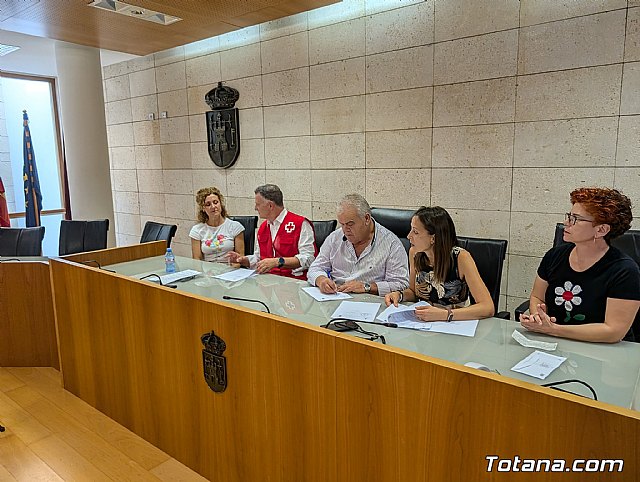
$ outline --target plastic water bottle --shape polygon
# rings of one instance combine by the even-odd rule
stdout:
[[[166,273],[172,273],[176,272],[176,264],[175,257],[173,253],[171,248],[169,247],[166,252],[165,257],[165,267]]]

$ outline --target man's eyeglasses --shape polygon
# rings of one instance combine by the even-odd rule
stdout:
[[[584,218],[578,215],[570,213],[565,213],[565,221],[568,221],[569,225],[574,225],[579,221],[583,221],[592,222],[595,220],[591,219]]]
[[[330,321],[325,325],[322,326],[325,328],[332,329],[336,331],[355,331],[362,334],[367,336],[367,340],[371,341],[375,341],[380,340],[382,344],[386,344],[386,340],[383,335],[365,330],[353,320],[343,319],[335,319]]]

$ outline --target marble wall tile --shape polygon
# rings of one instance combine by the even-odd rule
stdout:
[[[601,166],[614,165],[616,152],[616,139],[618,124],[618,117],[602,117],[594,118],[518,123],[516,127],[514,153],[514,166],[529,167],[560,167],[583,166]]]
[[[133,135],[136,146],[143,145],[159,144],[160,140],[160,127],[158,121],[145,121],[141,122],[133,122]]]
[[[433,156],[432,163],[434,167],[511,167],[513,162],[513,146],[514,128],[513,124],[494,124],[470,126],[433,128]]]
[[[196,205],[194,195],[174,194],[165,194],[165,209],[167,218],[190,219],[194,219],[192,225],[195,224],[196,214]],[[185,232],[188,237],[188,232],[191,226],[187,228],[180,226],[178,230],[181,234],[184,238]],[[178,238],[178,233],[176,233],[176,238]]]
[[[137,173],[138,181],[138,189],[140,193],[165,193],[163,174],[162,169],[139,169]]]
[[[364,16],[365,12],[365,0],[344,0],[334,4],[308,11],[308,29],[316,29],[328,25],[335,24]]]
[[[298,14],[285,17],[268,22],[259,25],[260,33],[260,40],[264,41],[301,32],[306,31],[308,27],[307,18],[307,12],[303,12]]]
[[[254,195],[249,198],[231,197],[227,198],[227,209],[230,215],[257,215],[257,212],[255,210],[255,204]],[[286,199],[285,204],[286,206]]]
[[[618,135],[616,158],[616,165],[623,167],[633,167],[640,166],[640,116],[621,116],[619,120]]]
[[[131,73],[127,66],[127,62],[118,62],[118,63],[107,65],[102,68],[102,76],[104,80],[110,79],[114,77],[122,76]]]
[[[110,155],[110,164],[112,170],[119,169],[136,169],[135,153],[135,149],[132,145],[127,147],[113,147],[109,149]],[[6,180],[5,182],[5,188],[6,186]]]
[[[163,170],[163,176],[164,192],[170,194],[193,194],[193,181],[191,172],[187,170],[169,169],[171,170]]]
[[[311,134],[315,135],[356,132],[360,132],[364,131],[365,121],[365,96],[355,96],[336,99],[313,101],[310,104]]]
[[[129,124],[120,124],[107,126],[107,131],[108,145],[113,148],[118,147],[134,146],[134,136],[132,128],[132,124],[128,123]]]
[[[316,170],[329,169],[339,169],[348,166],[349,168],[360,169],[365,167],[364,149],[365,141],[365,137],[364,133],[352,133],[350,134],[340,134],[312,136],[310,149],[311,155],[311,167]]]
[[[510,312],[511,318],[515,321],[514,315],[515,317],[515,309],[519,307],[522,303],[527,302],[528,304],[529,299],[520,297],[506,296],[506,306],[505,310]]]
[[[227,195],[227,189],[226,182],[227,174],[225,169],[218,168],[211,163],[211,167],[204,169],[195,169],[191,171],[193,179],[193,191],[195,195],[199,189],[215,186],[219,189],[223,196]],[[225,200],[228,208],[228,201]]]
[[[444,168],[442,169],[432,169],[431,205],[439,205],[446,208],[473,209],[481,207],[485,210],[500,210],[509,211],[511,202],[511,168],[470,168],[454,169]],[[487,189],[487,182],[491,182],[492,189]]]
[[[290,104],[270,107],[264,107],[264,137],[303,136],[310,134],[310,110],[309,103]]]
[[[336,219],[336,202],[334,201],[330,202],[312,201],[312,220],[331,220]]]
[[[120,247],[121,246],[127,246],[131,245],[138,244],[140,239],[140,236],[129,235],[120,233],[116,233],[116,246]],[[117,226],[117,221],[116,224]]]
[[[165,217],[165,201],[164,194],[160,193],[139,193],[140,214],[144,215],[161,217]]]
[[[116,226],[117,232],[121,234],[129,235],[137,237],[138,241],[141,235],[140,216],[139,214],[135,214],[115,213]]]
[[[622,94],[620,102],[620,114],[624,115],[629,114],[640,114],[640,62],[624,63],[622,90]]]
[[[208,169],[213,167],[214,165],[209,155],[208,150],[208,146],[207,142],[190,142],[192,169]]]
[[[188,117],[189,127],[189,137],[191,142],[202,142],[207,141],[206,119],[203,114],[197,115],[191,115]]]
[[[408,130],[382,131],[370,131],[366,133],[366,146],[365,151],[367,168],[386,168],[390,167],[403,168],[429,168],[431,164],[431,129],[410,129]]]
[[[240,111],[239,116],[241,128],[240,131],[240,139],[262,138],[265,136],[264,121],[267,117],[266,113],[267,109],[265,107],[264,120],[263,117],[263,108],[255,108],[253,109],[244,109]],[[204,125],[204,116],[202,116],[202,125],[204,134],[203,138],[198,140],[206,140],[206,129]],[[194,140],[192,136],[192,141]]]
[[[518,29],[504,31],[435,44],[433,75],[436,85],[512,76],[516,74],[516,61],[518,53]]]
[[[183,45],[176,47],[161,51],[153,54],[155,65],[156,67],[176,62],[185,60],[185,50]]]
[[[626,33],[624,47],[624,61],[627,62],[640,60],[640,8],[630,8],[627,13]]]
[[[366,61],[366,92],[371,93],[414,88],[433,85],[433,45],[422,46],[367,56]]]
[[[167,144],[161,145],[161,152],[162,168],[166,170],[169,169],[192,169],[191,156],[191,149],[189,143],[176,143],[174,144]]]
[[[187,110],[189,115],[199,114],[203,114],[208,111],[211,110],[205,101],[205,94],[209,92],[215,86],[209,85],[202,85],[204,86],[191,87],[187,89]]]
[[[139,169],[162,169],[161,154],[161,150],[159,145],[152,145],[148,146],[135,146],[135,166]]]
[[[622,65],[613,65],[523,76],[518,78],[518,87],[516,105],[516,121],[545,120],[581,117],[609,116],[618,114]]]
[[[129,98],[131,96],[129,76],[125,74],[124,76],[116,77],[105,80],[104,84],[105,86],[105,102],[112,102]]]
[[[434,126],[453,126],[458,125],[513,122],[514,118],[516,87],[515,77],[505,78],[434,87],[433,118]]]
[[[125,170],[112,170],[113,182],[112,184],[115,191],[124,191],[137,192],[138,190],[136,170],[134,169],[129,169]]]
[[[220,49],[220,44],[219,37],[213,37],[194,42],[184,45],[185,53],[185,59],[188,60],[195,57],[207,55],[216,52]]]
[[[299,137],[292,137],[270,138],[265,138],[265,161],[267,169],[311,169],[311,164],[310,143],[311,141],[309,136],[301,136]]]
[[[431,112],[432,114],[433,87],[372,94],[368,94],[366,98],[367,105],[366,114],[366,131],[373,131],[431,127],[432,123]]]
[[[223,34],[219,36],[220,48],[222,50],[226,50],[257,43],[260,41],[260,29],[259,25],[253,25]]]
[[[160,142],[164,144],[169,143],[186,143],[190,142],[189,117],[186,116],[172,118],[162,119],[159,120],[160,134]]]
[[[233,167],[227,169],[227,189],[229,197],[241,197],[254,199],[255,195],[254,192],[255,188],[266,183],[265,178],[265,170],[244,170],[236,169],[234,165]]]
[[[594,186],[601,187],[613,187],[613,170],[605,168],[585,168],[581,169],[567,168],[514,168],[513,173],[513,191],[512,210],[524,212],[553,213],[564,214],[570,206],[569,195],[572,190],[577,188]]]
[[[371,54],[433,43],[434,27],[434,13],[433,0],[426,0],[425,2],[372,15],[366,18],[366,54]]]
[[[310,188],[311,180],[311,170],[267,170],[265,180],[269,183],[278,185],[283,192],[288,204],[292,201],[312,201]]]
[[[263,97],[262,76],[253,76],[244,78],[236,79],[225,84],[239,91],[240,97],[235,106],[240,109],[243,109],[262,106],[263,104]],[[205,103],[205,108],[208,108]]]
[[[457,235],[461,236],[497,239],[509,239],[510,215],[509,211],[495,211],[472,209],[462,209],[452,208],[447,209],[455,224]],[[424,200],[423,204],[428,205],[428,200]]]
[[[515,211],[511,213],[511,225],[510,234],[509,253],[518,255],[542,257],[553,245],[556,224],[563,221],[563,215],[559,214],[548,214],[525,212],[517,212]],[[565,211],[569,209],[571,205],[567,205]]]
[[[315,170],[311,171],[311,179],[312,199],[335,203],[346,194],[355,193],[365,193],[365,171],[362,169],[350,169],[348,170]]]
[[[187,88],[186,79],[185,62],[183,61],[158,67],[155,69],[156,73],[156,79],[157,91],[160,92],[172,91]]]
[[[264,153],[265,149],[264,144],[264,139],[246,139],[241,142],[241,148],[239,156],[234,166],[240,169],[265,169],[265,157]]]
[[[369,169],[366,170],[366,199],[372,205],[402,206],[415,204],[417,202],[427,202],[430,197],[431,173],[430,169]]]
[[[229,80],[259,75],[261,71],[260,43],[254,44],[227,50],[220,53],[221,69],[222,80]]]
[[[311,100],[315,100],[364,94],[365,90],[365,61],[363,57],[341,61],[326,63],[310,67],[310,96]]]
[[[366,0],[365,3],[366,14],[371,15],[382,12],[399,8],[404,7],[415,4],[421,3],[425,0]]]
[[[627,7],[625,0],[603,0],[584,2],[577,2],[570,0],[520,0],[520,25],[524,27],[530,25],[588,15],[605,11]]]
[[[269,73],[277,71],[292,69],[308,66],[309,62],[308,33],[306,31],[292,35],[261,42],[262,73]],[[286,55],[282,54],[286,51]]]
[[[635,207],[640,204],[640,168],[635,167],[631,168],[615,168],[615,174],[614,187],[622,192],[631,199],[632,205]],[[638,215],[637,208],[635,214]]]
[[[293,200],[291,201],[286,201],[286,205],[287,209],[295,213],[305,217],[310,220],[312,219],[313,210],[312,209],[312,201],[301,201]]]
[[[474,0],[435,0],[435,41],[437,42],[465,37],[469,37],[486,33],[515,28],[519,26],[519,14],[520,4],[519,0],[492,0],[489,9],[485,3]]]
[[[115,212],[118,213],[139,214],[139,207],[138,192],[114,192],[114,198]]]
[[[626,10],[619,10],[611,12],[549,23],[521,29],[519,38],[518,73],[525,74],[622,62],[624,47]]]
[[[270,74],[266,74],[262,76],[263,95],[263,105],[265,106],[294,103],[308,101],[310,88],[309,79],[309,67],[302,68],[277,72]]]
[[[159,117],[158,102],[158,98],[156,94],[149,95],[138,97],[134,97],[130,99],[131,104],[132,120],[134,122],[149,121],[148,115],[153,113],[156,119]]]
[[[134,58],[126,62],[128,72],[131,73],[149,69],[152,69],[155,65],[153,55],[148,55],[143,57]]]
[[[212,54],[201,56],[186,60],[185,66],[186,72],[186,83],[187,87],[206,85],[216,85],[217,81],[221,80],[220,53],[212,53]]]
[[[536,257],[513,255],[509,255],[508,276],[507,287],[508,285],[507,295],[523,299],[528,299],[537,273],[537,269],[541,261],[541,257]]]
[[[358,18],[309,31],[309,61],[310,65],[329,62],[351,58],[360,57],[365,55],[365,18]]]
[[[170,118],[189,115],[186,89],[171,91],[158,94],[158,113],[167,112],[167,116]],[[162,119],[160,121],[162,124]]]
[[[156,80],[155,69],[149,69],[129,74],[130,90],[131,97],[136,97],[145,95],[156,94]]]

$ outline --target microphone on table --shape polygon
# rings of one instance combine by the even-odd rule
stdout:
[[[99,269],[114,273],[116,273],[116,271],[110,270],[102,267],[100,263],[96,260],[88,260],[84,261],[79,261],[79,263],[83,264],[88,265],[91,263],[95,263],[95,264]]]
[[[233,300],[249,302],[258,303],[264,306],[267,311],[267,313],[271,314],[269,307],[263,302],[259,300],[236,297],[229,296],[225,294],[222,298],[225,300]]]
[[[177,285],[173,284],[166,284],[168,285],[163,284],[161,277],[157,274],[153,273],[140,278],[140,280],[148,279],[146,278],[154,277],[158,279],[159,283],[161,286],[165,286],[171,288],[177,288]]]

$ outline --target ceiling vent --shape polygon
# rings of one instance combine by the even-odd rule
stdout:
[[[93,0],[88,5],[88,6],[124,15],[130,17],[132,17],[162,25],[169,25],[178,21],[182,20],[181,18],[137,6],[127,4],[127,3],[117,0]]]
[[[0,44],[0,56],[4,56],[10,53],[20,49],[20,47],[3,44]]]

